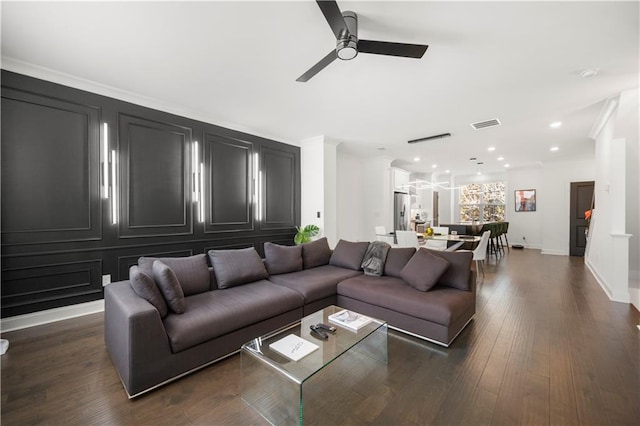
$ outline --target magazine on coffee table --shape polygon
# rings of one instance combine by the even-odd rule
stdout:
[[[319,346],[313,343],[299,337],[293,334],[291,334],[269,345],[269,348],[293,361],[297,361],[301,359],[319,348]]]
[[[328,318],[330,322],[356,332],[363,327],[370,323],[372,319],[366,316],[347,310],[343,310],[329,316]]]

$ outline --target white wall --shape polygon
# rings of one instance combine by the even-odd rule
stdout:
[[[638,89],[621,93],[619,97],[608,100],[591,134],[596,138],[596,207],[593,214],[585,262],[612,301],[631,302],[640,308],[640,294],[637,281],[637,270],[640,263],[638,241],[638,187],[640,183],[638,179]]]
[[[543,183],[543,175],[541,168],[533,168],[512,170],[507,173],[506,198],[506,208],[505,206],[506,219],[509,223],[507,236],[510,244],[520,244],[528,248],[541,249],[543,246],[543,214],[544,210],[550,201],[550,197],[545,197],[544,191],[542,191]],[[532,212],[515,212],[514,190],[536,189],[536,211]]]
[[[301,204],[301,226],[316,224],[320,229],[319,237],[326,236],[332,248],[337,242],[337,225],[338,221],[337,214],[337,143],[322,136],[318,136],[301,142],[301,185],[302,189]]]
[[[630,288],[637,289],[633,291],[634,298],[633,303],[640,310],[640,166],[640,139],[638,122],[640,98],[640,90],[638,89],[621,93],[617,117],[617,125],[615,131],[615,137],[625,137],[626,165],[626,233],[631,234],[629,242],[629,272]]]
[[[361,241],[365,240],[364,226],[364,219],[367,214],[364,207],[363,182],[363,171],[364,167],[363,162],[360,158],[341,151],[340,147],[338,147],[337,166],[337,231],[338,237],[350,241]]]

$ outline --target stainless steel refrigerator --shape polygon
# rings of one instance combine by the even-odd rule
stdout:
[[[410,198],[409,194],[401,192],[394,192],[394,232],[397,230],[410,230]]]

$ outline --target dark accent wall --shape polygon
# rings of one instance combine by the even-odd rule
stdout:
[[[2,250],[1,315],[5,317],[101,299],[103,295],[102,275],[110,274],[112,281],[127,279],[129,267],[141,256],[186,256],[216,249],[255,247],[261,255],[265,241],[291,245],[300,216],[300,151],[297,147],[3,70],[2,74],[1,147],[1,246]],[[112,225],[109,199],[102,197],[101,155],[102,123],[109,124],[108,148],[117,152],[118,222]],[[193,195],[194,182],[192,155],[194,140],[199,142],[203,167],[204,216],[202,222]],[[256,210],[256,190],[261,192],[260,212]]]

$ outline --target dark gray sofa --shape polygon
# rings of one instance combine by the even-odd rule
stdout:
[[[382,277],[364,276],[360,266],[368,244],[340,241],[332,253],[325,238],[300,246],[280,246],[265,242],[265,260],[260,259],[254,249],[210,251],[208,257],[203,254],[184,258],[141,258],[138,266],[131,267],[130,280],[113,283],[105,287],[105,341],[107,349],[129,397],[134,397],[237,352],[243,343],[292,323],[306,315],[333,304],[386,320],[390,326],[428,340],[447,346],[470,320],[475,311],[475,276],[470,270],[472,254],[452,253],[447,267],[452,266],[429,291],[419,291],[404,280],[401,273],[411,260],[416,267],[415,249],[390,249]],[[458,278],[467,277],[468,289],[453,288],[447,274]],[[409,274],[404,279],[413,280]]]

